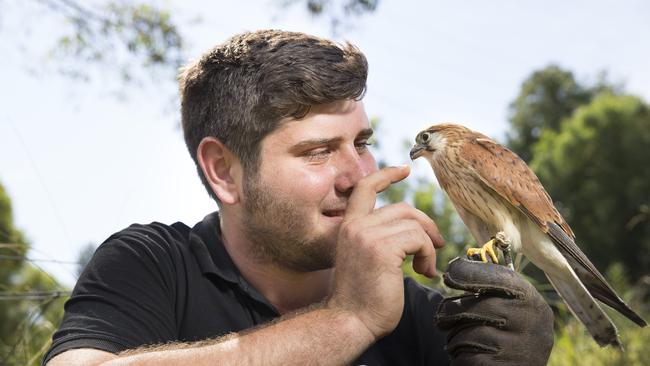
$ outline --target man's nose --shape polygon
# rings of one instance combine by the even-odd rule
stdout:
[[[351,193],[352,189],[357,183],[361,179],[371,173],[372,167],[374,160],[370,159],[364,159],[359,154],[355,147],[345,150],[343,154],[340,154],[340,158],[337,175],[335,182],[335,187],[338,192],[343,193]]]

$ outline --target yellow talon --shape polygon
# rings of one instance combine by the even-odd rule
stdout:
[[[497,255],[494,249],[494,245],[497,241],[493,238],[482,246],[481,248],[469,248],[467,251],[467,256],[471,259],[477,254],[479,254],[482,262],[486,263],[488,262],[487,257],[488,253],[493,263],[498,264],[498,260]]]
[[[481,248],[470,248],[468,249],[467,250],[467,254],[466,254],[469,259],[476,260],[475,256],[478,254],[480,257],[480,254]]]
[[[502,250],[505,264],[508,268],[514,271],[515,270],[513,265],[510,250],[511,243],[509,239],[503,231],[499,231],[494,237],[480,248],[471,248],[467,250],[467,257],[472,260],[479,260],[475,257],[480,257],[481,262],[488,263],[487,256],[488,253],[493,263],[498,264],[498,258],[495,250],[495,246]]]

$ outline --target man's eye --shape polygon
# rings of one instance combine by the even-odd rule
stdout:
[[[317,149],[306,151],[304,155],[308,158],[311,159],[319,159],[327,157],[331,152],[332,151],[328,148],[321,148]]]
[[[373,144],[367,141],[360,141],[355,143],[355,146],[358,151],[362,152],[367,150],[369,145],[370,146]]]

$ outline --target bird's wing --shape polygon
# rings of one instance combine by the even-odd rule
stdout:
[[[571,238],[575,239],[574,233],[558,211],[537,177],[527,165],[515,153],[486,137],[480,135],[462,144],[461,156],[471,168],[473,168],[484,183],[514,206],[521,210],[545,232],[549,232],[547,223],[552,222],[560,226]]]
[[[555,207],[550,197],[535,174],[515,153],[484,136],[479,135],[461,145],[461,156],[467,165],[474,169],[482,182],[522,212],[540,227],[543,232],[549,235],[556,246],[567,260],[582,282],[596,298],[617,310],[639,325],[643,326],[647,324],[623,302],[600,273],[575,243],[575,235],[564,219]]]

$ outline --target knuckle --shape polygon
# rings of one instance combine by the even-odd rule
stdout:
[[[400,202],[396,204],[397,209],[401,210],[399,211],[407,212],[412,210],[412,206],[405,202]]]
[[[372,231],[368,229],[362,229],[354,231],[352,238],[353,237],[354,241],[361,245],[363,245],[368,244],[372,242]]]
[[[422,231],[419,227],[412,225],[414,224],[409,224],[409,229],[408,227],[405,231],[406,235],[413,241],[421,241],[422,237]]]
[[[420,224],[415,220],[407,220],[408,229],[414,239],[422,240],[424,237],[428,237],[426,233]]]

